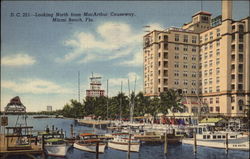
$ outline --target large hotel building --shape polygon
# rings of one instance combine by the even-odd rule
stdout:
[[[187,105],[187,112],[192,113],[199,112],[204,105],[208,108],[210,113],[218,113],[230,116],[239,116],[244,114],[245,107],[250,100],[250,17],[245,18],[238,21],[232,20],[232,1],[222,0],[222,15],[212,18],[210,12],[200,11],[192,16],[192,21],[179,28],[172,27],[161,31],[155,30],[149,33],[144,36],[143,56],[144,64],[144,93],[148,96],[158,96],[160,92],[170,89],[182,89],[185,99],[183,102]]]

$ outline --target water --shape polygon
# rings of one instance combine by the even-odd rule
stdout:
[[[225,149],[219,149],[204,147],[198,147],[196,156],[193,153],[193,146],[185,144],[180,144],[176,145],[168,145],[168,153],[165,157],[164,152],[164,145],[141,145],[140,152],[138,153],[131,153],[131,159],[249,159],[249,152],[245,151],[233,150],[229,150],[228,154],[225,153]],[[98,133],[104,133],[107,131],[103,130],[95,129],[83,126],[75,125],[75,121],[68,119],[62,119],[50,118],[36,119],[32,116],[28,116],[27,121],[28,125],[34,127],[33,130],[44,130],[48,126],[54,126],[60,129],[62,128],[66,132],[66,136],[69,137],[70,135],[70,125],[73,124],[74,126],[74,132],[78,133],[83,132],[89,132],[94,130]],[[96,157],[94,153],[85,152],[77,149],[71,148],[68,152],[66,158],[69,159],[95,159]],[[127,159],[127,152],[119,151],[107,148],[104,154],[99,154],[99,159]],[[17,116],[9,116],[9,126],[14,126],[16,121]],[[55,159],[58,157],[48,157],[48,159]],[[62,158],[57,158],[60,159]]]

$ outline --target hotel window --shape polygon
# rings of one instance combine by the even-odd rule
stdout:
[[[220,68],[216,68],[216,74],[217,76],[220,72]]]
[[[174,70],[174,76],[179,76],[179,71],[178,70]]]
[[[175,59],[179,59],[179,54],[177,53],[175,53]]]
[[[212,84],[212,78],[209,78],[209,84]]]
[[[196,38],[196,36],[192,36],[192,43],[196,43],[197,36]]]
[[[162,48],[161,47],[161,43],[158,44],[158,49]]]
[[[188,68],[188,64],[186,63],[184,63],[183,66],[183,68]]]
[[[196,69],[196,64],[193,63],[192,66],[193,69]]]
[[[166,35],[164,35],[164,41],[168,41],[168,36]]]
[[[168,59],[168,52],[164,52],[164,59]]]
[[[184,54],[183,57],[184,60],[188,60],[188,54]]]
[[[239,48],[239,52],[243,52],[243,44],[239,44],[238,46]]]
[[[220,63],[220,58],[216,58],[216,65],[219,65]]]
[[[168,75],[168,70],[164,70],[164,76],[167,77]]]
[[[177,79],[175,79],[174,82],[175,85],[179,85],[179,80]]]
[[[210,110],[208,111],[213,112],[214,110],[214,108],[213,107],[209,107]]]
[[[219,102],[219,97],[216,97],[216,104],[220,103]]]
[[[168,61],[164,61],[163,64],[164,64],[164,68],[168,68]]]
[[[220,92],[220,86],[216,86],[216,92]]]
[[[187,89],[183,89],[182,92],[183,94],[187,94],[188,93]]]
[[[210,32],[210,40],[214,39],[213,38],[213,32]]]
[[[202,43],[202,36],[200,36],[200,43]]]
[[[219,56],[220,54],[220,49],[217,49],[216,51],[216,55]]]
[[[216,29],[217,33],[217,37],[221,36],[220,35],[220,29]]]
[[[207,79],[204,80],[204,85],[207,85]]]
[[[188,35],[184,35],[183,43],[184,42],[186,42],[187,44],[188,40]]]
[[[204,55],[204,59],[207,59],[208,55],[206,52]]]
[[[204,93],[208,93],[207,88],[204,88]]]
[[[188,51],[188,45],[184,45],[183,49],[184,51]]]
[[[207,72],[209,71],[205,70],[204,72],[204,76],[207,76],[209,74]]]
[[[238,90],[241,90],[242,92],[243,88],[243,84],[238,84]]]
[[[231,98],[231,103],[234,103],[235,101],[235,97],[233,95]]]
[[[244,41],[243,34],[239,34],[239,42],[243,42]]]
[[[239,82],[243,82],[243,74],[239,74],[238,76],[238,80]]]
[[[196,52],[196,46],[193,46],[192,48],[192,52]]]
[[[209,53],[209,54],[210,59],[213,55],[213,52],[211,50]]]
[[[208,44],[207,44],[204,46],[205,48],[206,51],[208,47]]]
[[[206,33],[205,35],[205,41],[209,40],[208,39],[208,35]]]
[[[196,94],[196,93],[195,89],[192,89],[191,92],[192,94]]]
[[[208,67],[207,66],[207,61],[205,61],[204,64],[204,68]]]
[[[168,43],[164,43],[164,50],[168,50]]]
[[[213,44],[211,43],[209,43],[209,48],[212,49],[213,48]]]
[[[196,85],[196,81],[194,80],[192,80],[192,85],[195,86]]]
[[[175,41],[179,41],[179,34],[175,34]]]
[[[213,64],[213,60],[210,60],[209,63],[210,68]]]
[[[188,85],[188,80],[184,80],[183,83],[184,85]]]
[[[161,57],[161,53],[159,51],[158,55],[159,59]]]
[[[244,26],[243,25],[239,25],[239,32],[244,32]]]
[[[161,61],[159,61],[158,64],[158,66],[161,66]]]
[[[179,68],[179,63],[177,62],[175,62],[174,66],[175,68]]]
[[[196,77],[196,73],[192,73],[192,77]]]
[[[196,59],[196,55],[192,55],[192,60],[195,61]]]
[[[203,101],[206,105],[207,103],[207,99],[205,97]]]
[[[209,75],[212,75],[212,69],[209,69]]]
[[[220,107],[218,106],[216,106],[216,112],[220,112]]]
[[[161,73],[160,69],[159,71],[158,69],[158,75],[162,74]]]
[[[183,73],[183,77],[187,77],[188,75],[187,71],[184,71]]]
[[[217,47],[220,46],[220,41],[218,40],[217,39],[216,44]]]
[[[179,45],[177,44],[175,44],[175,50],[179,50]]]
[[[199,55],[199,60],[202,60],[202,55]]]
[[[168,79],[164,79],[164,85],[168,85]]]
[[[210,98],[210,104],[213,104],[213,98]]]
[[[161,37],[161,36],[158,37],[160,41]]]

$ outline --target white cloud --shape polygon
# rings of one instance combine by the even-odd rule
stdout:
[[[125,23],[111,22],[106,22],[96,28],[96,34],[85,32],[77,32],[71,37],[64,42],[65,46],[73,48],[73,51],[66,54],[61,58],[56,59],[57,62],[68,62],[76,59],[78,63],[85,63],[93,61],[104,60],[110,60],[126,56],[131,54],[136,48],[141,47],[140,44],[142,37],[143,36],[133,32],[131,26]]]
[[[53,82],[45,80],[37,79],[23,79],[18,82],[8,81],[2,81],[2,87],[13,91],[19,93],[24,93],[41,94],[55,94],[68,93],[72,93],[72,90],[68,89]]]
[[[96,61],[112,60],[120,58],[129,57],[133,58],[130,60],[120,62],[120,65],[125,66],[133,66],[137,67],[142,65],[142,41],[144,33],[142,27],[140,32],[134,30],[137,30],[133,28],[128,24],[120,22],[106,22],[96,27],[95,33],[87,32],[75,32],[71,37],[64,41],[64,46],[72,48],[72,51],[67,53],[63,56],[56,59],[56,62],[67,62],[74,61],[77,63],[86,63]],[[150,30],[158,29],[162,30],[163,29],[160,24],[156,23],[148,24],[150,26]]]
[[[18,66],[29,65],[33,65],[35,62],[36,64],[36,62],[35,58],[30,56],[30,55],[22,53],[21,53],[14,55],[6,56],[1,59],[1,64],[4,66]]]
[[[143,54],[142,56],[143,52],[142,51],[140,52],[136,52],[138,53],[134,54],[132,59],[131,60],[127,60],[120,63],[118,64],[125,66],[142,66],[143,62]]]

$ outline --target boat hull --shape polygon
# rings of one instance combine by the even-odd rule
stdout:
[[[47,152],[48,155],[51,156],[57,156],[61,157],[66,156],[68,150],[70,146],[65,144],[61,144],[63,145],[46,145],[45,148]]]
[[[109,142],[108,143],[108,147],[118,150],[124,151],[128,151],[128,143],[115,142],[111,141]],[[130,151],[133,152],[139,152],[140,144],[141,143],[131,143],[130,147]]]
[[[226,142],[224,141],[209,141],[201,140],[197,140],[197,145],[199,146],[203,146],[217,148],[226,148]],[[229,142],[231,141],[229,139],[228,145],[228,149],[241,150],[245,150],[249,151],[249,142],[250,141],[246,140],[242,142],[233,141]],[[194,144],[194,140],[192,139],[183,139],[182,142],[184,144]]]
[[[73,146],[74,148],[85,151],[89,152],[93,152],[96,153],[96,144],[84,144],[74,143]],[[103,144],[99,144],[99,153],[104,153],[105,150],[105,146],[107,145]]]

